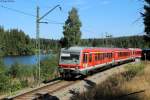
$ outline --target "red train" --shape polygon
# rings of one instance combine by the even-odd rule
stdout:
[[[104,48],[86,47],[71,47],[69,48],[62,48],[60,54],[59,66],[59,70],[61,77],[66,78],[77,77],[75,76],[82,75],[86,75],[89,73],[102,67],[117,65],[118,64],[127,62],[137,60],[141,58],[142,50],[137,48],[131,48],[127,49],[119,48]]]

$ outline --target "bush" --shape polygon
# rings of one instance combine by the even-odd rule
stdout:
[[[138,64],[133,64],[135,65],[131,64],[130,64],[126,66],[125,67],[127,71],[121,74],[127,79],[125,80],[130,80],[135,76],[138,74],[142,74],[144,71],[145,66],[143,65],[145,64],[142,63]]]
[[[6,68],[1,58],[0,61],[0,73],[2,73],[6,71]]]
[[[21,89],[22,87],[20,80],[12,80],[10,84],[11,84],[10,87],[10,91],[13,92],[14,92]]]
[[[54,56],[52,56],[49,58],[48,58],[41,62],[41,76],[43,80],[43,81],[51,79],[56,77],[56,73],[58,64],[58,58],[55,54]]]
[[[7,76],[3,73],[1,73],[0,76],[0,92],[1,94],[7,92],[11,91],[10,90],[10,86],[11,88],[10,83],[11,83],[10,80],[11,80],[10,77]]]
[[[21,67],[18,63],[13,64],[10,68],[8,73],[12,78],[16,78],[20,77],[21,73],[22,75],[21,71],[20,73]]]

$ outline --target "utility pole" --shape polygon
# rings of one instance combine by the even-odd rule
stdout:
[[[36,51],[37,55],[37,68],[38,78],[38,82],[40,82],[40,40],[39,36],[40,38],[39,33],[40,33],[39,28],[40,28],[39,23],[39,7],[37,5],[37,10],[36,23],[36,45],[37,53]]]
[[[105,41],[104,40],[103,33],[101,33],[101,34],[102,46],[103,48],[105,45]]]
[[[106,47],[110,47],[110,44],[112,48],[112,44],[111,44],[107,41],[112,38],[112,35],[107,33],[106,34]]]
[[[38,84],[40,84],[41,78],[41,73],[40,75],[41,71],[40,60],[41,49],[40,51],[40,23],[43,23],[48,24],[48,22],[42,22],[40,21],[44,18],[51,12],[58,7],[60,8],[61,11],[61,9],[60,5],[57,5],[55,6],[47,12],[42,16],[40,18],[39,11],[40,10],[39,6],[37,6],[37,10],[36,14],[37,12],[36,21],[36,45],[37,53],[36,51],[37,57],[37,70],[39,71],[35,71],[38,73]]]
[[[105,44],[107,48],[108,46],[108,40],[109,36],[107,32],[105,34],[105,41],[106,39],[105,43],[107,44]]]

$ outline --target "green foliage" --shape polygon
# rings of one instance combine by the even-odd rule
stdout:
[[[60,47],[59,40],[49,39],[40,39],[41,49],[46,51],[48,53],[53,51],[53,52],[57,51],[56,52],[58,51]]]
[[[145,30],[146,34],[150,35],[150,0],[145,0],[144,11],[145,9],[144,14],[142,14],[144,18],[144,20]]]
[[[76,8],[72,8],[72,9],[69,13],[68,19],[67,19],[63,28],[65,30],[63,32],[64,38],[61,39],[61,43],[62,47],[68,47],[72,46],[77,45],[80,43],[81,33],[80,29],[81,25],[81,23],[79,17],[78,12]]]
[[[131,64],[130,64],[126,66],[125,67],[127,71],[126,72],[122,74],[126,79],[126,80],[130,80],[138,74],[140,74],[144,72],[144,69],[145,67],[143,63],[139,63],[141,64],[133,64],[135,65]]]
[[[16,63],[12,65],[9,70],[9,75],[14,78],[16,78],[20,77],[21,73],[22,74],[20,70],[21,70],[21,66],[17,63]]]
[[[31,41],[28,35],[24,35],[26,34],[21,30],[15,29],[7,30],[7,31],[2,28],[4,27],[0,27],[0,36],[1,34],[0,41],[0,50],[3,54],[4,55],[28,55],[33,54],[33,52],[31,48],[32,48]]]
[[[3,73],[0,73],[0,93],[8,92],[10,90],[8,90],[10,87],[10,78]]]
[[[56,74],[57,76],[57,72],[58,60],[58,56],[54,55],[55,56],[50,56],[52,57],[48,58],[41,62],[41,74],[43,81],[46,80],[47,80],[57,77]]]
[[[28,87],[29,86],[28,81],[29,80],[20,80],[20,81],[22,88]]]
[[[1,58],[0,60],[0,73],[1,73],[5,72],[6,68],[6,67],[3,62]]]
[[[34,67],[29,65],[23,65],[16,63],[14,64],[10,67],[8,71],[8,75],[12,77],[13,78],[18,78],[23,81],[27,79],[25,78],[32,77],[34,74]]]
[[[13,79],[5,74],[6,73],[1,73],[0,76],[0,94],[2,94],[12,92],[19,90],[23,87],[21,83],[20,84],[20,80]]]
[[[11,80],[10,87],[10,91],[8,92],[13,92],[21,89],[22,87],[22,86],[19,80]]]
[[[32,39],[21,30],[16,29],[4,30],[4,29],[1,25],[0,27],[0,57],[3,56],[21,55],[30,55],[35,54],[36,50],[36,39]],[[57,51],[59,47],[60,47],[59,42],[58,40],[50,39],[42,39],[41,37],[40,41],[42,54],[43,53],[48,53],[52,51]]]

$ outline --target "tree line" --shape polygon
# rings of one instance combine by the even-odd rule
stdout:
[[[69,44],[69,46],[75,46],[76,43],[77,43],[78,46],[82,46],[99,47],[109,47],[126,48],[146,48],[150,47],[150,44],[145,41],[144,38],[146,37],[142,36],[128,36],[124,37],[105,38],[101,39],[103,38],[84,39],[78,40],[77,38],[76,42],[74,42],[73,39],[65,41],[65,39],[56,40],[54,39],[42,39],[41,37],[40,41],[41,47],[41,51],[45,51],[45,53],[48,53],[52,51],[57,51],[62,47],[68,46],[68,42]],[[21,30],[16,29],[6,30],[5,31],[3,27],[0,27],[0,36],[1,34],[0,41],[0,55],[8,56],[11,55],[31,55],[36,53],[36,39],[32,39]],[[63,40],[63,45],[62,43]],[[73,41],[74,43],[72,43]]]
[[[99,47],[107,47],[122,48],[146,48],[150,47],[150,44],[148,43],[144,40],[144,36],[140,36],[136,35],[138,36],[134,35],[136,36],[129,36],[119,37],[109,38],[105,38],[95,39],[97,38],[93,39],[95,38],[91,39],[82,39],[81,42],[81,44],[79,45],[84,46]]]
[[[33,53],[31,40],[29,36],[28,35],[24,35],[26,34],[21,30],[16,29],[4,30],[4,28],[0,26],[0,36],[1,34],[0,41],[0,49],[2,53],[3,51],[3,55],[24,55],[31,54]]]
[[[15,29],[5,30],[1,25],[0,27],[0,55],[3,56],[10,56],[14,55],[12,56],[19,55],[32,55],[36,53],[36,39],[31,38],[27,35],[21,30]],[[42,39],[41,37],[40,42],[41,46],[41,50],[46,52],[47,54],[47,52],[52,50],[56,51],[58,47],[59,43],[58,43],[59,41],[58,40],[50,39]]]

